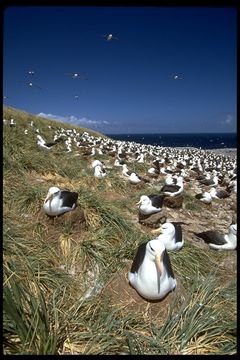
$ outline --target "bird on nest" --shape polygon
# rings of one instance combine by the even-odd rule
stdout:
[[[47,215],[52,216],[57,216],[65,213],[66,212],[71,211],[75,209],[77,205],[78,193],[76,192],[66,191],[62,191],[57,187],[54,186],[49,188],[47,195],[44,201],[43,208],[43,210]]]
[[[174,290],[177,284],[174,275],[168,253],[163,243],[155,239],[154,239],[140,245],[134,258],[128,277],[129,282],[134,289],[146,300],[162,300],[169,292]]]
[[[232,223],[229,227],[229,229],[228,234],[222,234],[215,230],[209,230],[198,233],[194,232],[195,235],[200,238],[204,240],[204,242],[208,244],[210,248],[220,250],[233,250],[237,249],[237,223]]]
[[[142,195],[140,198],[139,202],[135,205],[139,205],[139,212],[143,214],[144,215],[149,215],[155,213],[156,213],[162,210],[164,196],[156,195]]]

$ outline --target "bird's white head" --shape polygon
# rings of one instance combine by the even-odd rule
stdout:
[[[148,196],[144,195],[141,196],[139,202],[135,205],[146,205],[150,203],[150,200]]]
[[[52,198],[54,194],[58,193],[60,190],[59,188],[54,186],[55,187],[50,187],[47,194],[45,201],[45,203],[50,199]]]

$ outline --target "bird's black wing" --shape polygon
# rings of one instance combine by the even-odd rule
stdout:
[[[180,186],[176,185],[164,185],[160,191],[160,193],[165,192],[170,192],[172,193],[177,192],[180,188]]]
[[[131,268],[130,272],[134,273],[137,272],[142,263],[145,256],[147,242],[140,244],[137,250],[137,252],[134,258]]]
[[[168,275],[168,277],[176,278],[174,276],[174,275],[172,267],[169,256],[167,252],[167,250],[164,250],[162,254],[163,263],[164,267],[165,268]]]
[[[152,207],[153,206],[157,208],[162,208],[163,204],[163,201],[165,197],[164,195],[148,195],[148,196],[152,203]]]
[[[205,241],[207,243],[212,243],[218,245],[224,245],[226,242],[224,238],[224,235],[221,234],[216,231],[212,230],[207,230],[209,231],[198,233],[193,233],[198,237],[199,237]]]
[[[78,194],[77,192],[61,191],[60,198],[64,199],[63,200],[63,202],[62,206],[70,207],[70,208],[72,207],[74,203],[76,203],[78,198]]]
[[[180,242],[182,242],[182,232],[181,223],[183,222],[172,222],[173,226],[174,224],[175,230],[175,243]]]
[[[225,198],[230,196],[231,195],[228,191],[224,190],[219,190],[221,191],[217,192],[216,196],[220,198]]]

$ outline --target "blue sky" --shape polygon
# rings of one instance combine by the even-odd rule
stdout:
[[[131,7],[95,6],[71,6],[59,7],[20,6],[4,8],[3,85],[4,104],[35,114],[56,118],[108,134],[115,133],[183,133],[206,132],[236,132],[236,99],[237,75],[236,54],[237,10],[233,7],[173,7],[135,6]],[[65,73],[82,73],[87,79],[73,78]],[[108,41],[101,35],[111,34],[119,39]],[[171,79],[175,75],[182,76],[182,79]],[[28,70],[34,71],[34,75],[29,75]],[[30,82],[35,86],[29,87]]]

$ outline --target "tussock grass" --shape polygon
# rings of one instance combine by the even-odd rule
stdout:
[[[163,179],[144,189],[130,187],[128,182],[121,177],[117,169],[107,169],[108,176],[101,180],[94,178],[91,166],[92,158],[64,152],[59,144],[50,152],[37,148],[35,128],[47,139],[51,141],[53,131],[59,128],[70,129],[74,126],[41,118],[5,106],[3,117],[9,121],[12,116],[18,124],[14,129],[4,125],[3,136],[3,303],[3,345],[5,354],[110,354],[219,354],[224,355],[236,353],[236,279],[219,263],[229,256],[221,252],[207,251],[194,245],[186,238],[182,251],[169,253],[179,289],[168,304],[166,318],[149,316],[117,303],[113,305],[109,296],[103,291],[114,274],[126,272],[126,262],[131,262],[139,244],[152,238],[137,224],[137,209],[135,205],[141,195],[154,193],[162,185]],[[55,185],[65,190],[78,191],[78,205],[85,211],[86,227],[80,227],[70,220],[50,219],[42,213],[42,206],[49,187]],[[130,163],[131,170],[144,175],[150,164]],[[189,193],[184,193],[188,208],[195,207],[194,200]],[[87,129],[75,127],[79,132],[88,131],[91,135],[100,135]],[[107,162],[107,155],[93,157]],[[23,135],[27,127],[29,135]],[[28,126],[32,120],[35,126]]]

